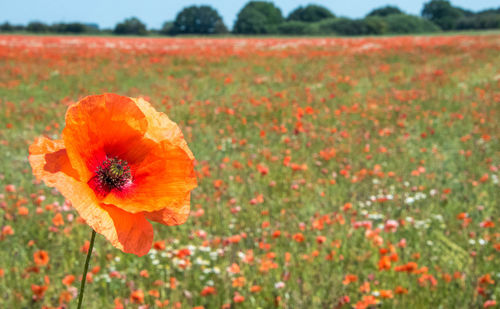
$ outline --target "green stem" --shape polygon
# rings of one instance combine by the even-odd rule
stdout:
[[[79,295],[78,307],[76,308],[80,309],[81,308],[84,292],[87,274],[88,269],[91,255],[92,255],[93,247],[96,234],[97,233],[93,230],[92,229],[92,234],[88,251],[84,268],[84,271],[82,277],[80,290]]]

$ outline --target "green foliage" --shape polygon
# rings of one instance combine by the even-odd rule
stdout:
[[[28,32],[39,33],[44,33],[49,32],[50,28],[47,24],[38,21],[34,21],[32,22],[31,22],[27,25],[26,29]]]
[[[326,34],[345,35],[349,36],[370,35],[378,35],[386,33],[388,28],[387,24],[383,18],[379,17],[370,17],[363,19],[357,19],[339,18],[329,19],[319,23],[319,32]]]
[[[386,34],[388,31],[388,25],[385,19],[381,17],[375,16],[371,17],[368,17],[363,20],[365,27],[366,34],[371,35],[379,35]]]
[[[459,19],[456,25],[456,30],[467,30],[472,29],[476,30],[493,29],[500,29],[500,14],[493,14],[478,14],[471,16],[467,17],[463,17]]]
[[[217,11],[211,7],[206,5],[204,6],[191,6],[183,9],[177,16],[170,30],[170,33],[174,34],[216,34],[227,33],[228,31],[221,17]]]
[[[432,0],[425,4],[422,10],[421,16],[431,21],[437,25],[444,30],[450,30],[455,28],[455,26],[459,19],[465,15],[466,11],[452,6],[449,1],[445,0]]]
[[[167,21],[163,23],[162,27],[159,32],[161,34],[168,35],[172,35],[174,26],[174,22],[170,21]]]
[[[246,4],[238,14],[233,31],[238,34],[269,34],[278,33],[278,25],[282,23],[284,20],[280,9],[270,2],[260,1],[251,1]]]
[[[491,14],[500,14],[500,7],[496,9],[491,8],[493,9],[488,9],[481,11],[480,11],[476,14],[480,15]]]
[[[317,23],[310,23],[298,21],[289,21],[283,23],[278,26],[278,30],[280,34],[289,35],[313,35],[318,34],[318,30]]]
[[[326,8],[322,6],[310,4],[305,7],[300,6],[289,14],[287,21],[315,22],[317,22],[329,18],[334,18],[335,16],[331,11]]]
[[[340,17],[342,18],[338,18],[328,19],[320,22],[319,27],[320,32],[326,34],[346,35],[353,36],[366,34],[365,23],[360,19],[353,20],[353,19],[346,18]]]
[[[81,23],[59,23],[51,26],[50,30],[53,32],[60,33],[76,33],[74,34],[88,32],[89,28],[85,25]]]
[[[14,27],[8,22],[6,22],[0,25],[0,31],[3,32],[9,32],[14,31]]]
[[[404,14],[398,7],[389,5],[387,6],[382,7],[372,10],[368,15],[367,13],[367,17],[371,17],[376,16],[383,17],[395,14]]]
[[[134,17],[127,19],[123,22],[116,25],[115,29],[113,31],[114,34],[123,35],[146,35],[147,33],[146,27],[144,23],[141,22],[138,18]]]
[[[400,34],[423,33],[428,33],[435,32],[440,30],[440,28],[430,21],[416,16],[403,14],[397,15],[391,15],[384,18],[385,22],[386,22],[388,27],[387,32],[393,34]]]
[[[346,35],[350,36],[369,35],[398,34],[421,33],[429,33],[441,30],[436,25],[429,21],[416,16],[401,14],[395,14],[384,17],[376,16],[368,17],[364,19],[359,19],[337,18],[325,20],[317,24],[321,34],[332,35]]]

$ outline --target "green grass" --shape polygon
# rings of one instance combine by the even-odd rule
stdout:
[[[90,237],[90,227],[77,221],[75,210],[62,208],[65,198],[41,183],[35,183],[27,159],[29,145],[37,135],[59,138],[67,105],[86,95],[111,92],[134,97],[146,95],[151,103],[179,124],[197,161],[199,187],[192,194],[192,216],[186,224],[174,228],[155,224],[155,241],[165,240],[167,248],[140,258],[117,250],[98,234],[90,267],[100,267],[86,287],[84,308],[109,308],[117,298],[128,308],[139,307],[130,301],[132,291],[143,290],[145,303],[156,309],[155,300],[179,303],[182,308],[201,306],[214,309],[230,303],[235,308],[335,308],[344,296],[351,298],[345,309],[371,294],[382,308],[481,308],[485,301],[500,298],[499,268],[500,221],[498,171],[500,167],[500,72],[498,32],[488,36],[475,37],[474,45],[464,39],[446,45],[390,49],[362,52],[308,44],[297,51],[289,48],[264,54],[256,53],[218,57],[203,52],[173,55],[102,50],[89,59],[73,49],[0,47],[0,51],[18,51],[0,59],[0,192],[0,228],[10,225],[15,234],[0,236],[0,308],[26,308],[55,307],[67,302],[59,300],[66,291],[72,296],[68,307],[76,307],[76,291],[86,255],[79,250]],[[51,258],[48,266],[34,267],[33,252],[45,249]],[[397,255],[389,270],[379,270],[382,249]],[[182,248],[190,248],[189,267],[183,269],[175,255]],[[412,261],[418,264],[419,273],[396,272],[394,268]],[[32,284],[48,286],[42,299],[33,300]],[[383,231],[386,220],[398,220],[399,226],[395,232]],[[53,228],[52,218],[59,212],[63,214],[65,225]],[[355,229],[355,221],[372,221],[371,235],[364,227]],[[218,293],[206,296],[200,294],[204,287],[213,285]],[[77,278],[69,288],[60,281],[68,274]],[[357,275],[357,281],[346,285],[341,282],[347,274]],[[478,284],[479,277],[490,274],[494,284]],[[232,287],[232,280],[243,275],[245,282],[242,287]],[[282,163],[287,156],[293,164],[308,166],[297,170]],[[379,290],[392,290],[394,298],[379,298]],[[226,271],[234,262],[242,269],[238,275]],[[267,166],[270,172],[263,176],[257,169],[258,163]],[[464,211],[471,222],[467,225],[456,217]],[[334,148],[335,155],[326,159],[321,152]],[[237,244],[226,241],[233,235],[243,236]],[[370,283],[370,291],[361,292],[359,288],[365,281]],[[240,303],[233,303],[236,291],[246,299]],[[487,229],[479,225],[489,219],[496,225]],[[19,207],[28,207],[29,215],[19,216]],[[408,289],[408,294],[395,294],[398,286]],[[299,232],[306,238],[302,243],[293,239]],[[249,292],[253,284],[261,287],[261,292]],[[8,193],[6,186],[13,183],[17,191]],[[298,126],[298,109],[311,111],[303,113]],[[315,240],[320,235],[327,239],[321,245]],[[263,203],[250,202],[260,194]],[[213,186],[216,180],[223,180],[220,187]],[[159,298],[147,293],[156,289]],[[116,270],[121,278],[109,276]],[[174,289],[170,283],[173,277],[177,283]],[[139,274],[147,269],[148,278]],[[262,264],[273,267],[264,271]],[[272,237],[278,229],[282,235]]]

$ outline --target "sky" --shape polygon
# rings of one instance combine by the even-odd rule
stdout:
[[[96,23],[101,28],[112,28],[118,23],[129,17],[136,16],[150,28],[159,29],[165,21],[173,21],[178,12],[185,7],[192,5],[209,5],[217,10],[228,27],[232,28],[237,15],[241,9],[249,0],[207,0],[203,1],[183,0],[85,0],[78,1],[68,0],[0,0],[0,23],[7,21],[13,24],[26,24],[35,20],[51,24],[58,22],[75,22]],[[294,9],[300,5],[304,6],[310,3],[318,4],[327,7],[336,15],[354,18],[364,17],[372,9],[387,5],[395,5],[407,13],[419,15],[424,3],[430,0],[351,0],[347,1],[317,0],[277,0],[272,1],[282,12],[285,17]],[[452,4],[469,10],[476,11],[500,6],[499,0],[451,0]]]

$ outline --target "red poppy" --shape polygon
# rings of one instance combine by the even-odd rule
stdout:
[[[33,255],[33,258],[36,265],[40,266],[44,266],[48,264],[49,260],[49,256],[47,252],[43,250],[38,250],[40,251],[36,251]]]
[[[63,131],[61,140],[51,140],[44,137],[38,138],[30,147],[29,160],[36,178],[43,180],[48,186],[57,188],[72,204],[84,220],[97,232],[103,235],[118,249],[141,256],[147,253],[151,247],[153,239],[153,229],[148,220],[159,222],[166,225],[176,225],[184,223],[189,216],[190,200],[190,191],[196,187],[196,179],[194,171],[194,158],[178,126],[164,114],[156,111],[147,101],[111,94],[105,94],[86,97],[69,108],[66,114],[66,125]]]

